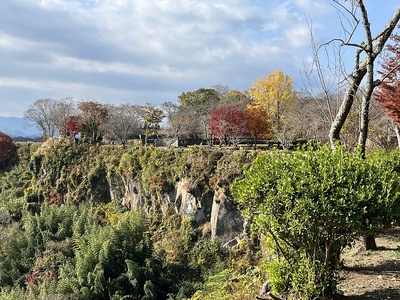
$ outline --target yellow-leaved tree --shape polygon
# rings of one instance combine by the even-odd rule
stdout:
[[[286,75],[282,71],[278,70],[264,77],[256,80],[248,90],[248,93],[250,97],[250,102],[248,105],[248,109],[261,109],[266,112],[267,117],[270,119],[272,126],[279,129],[283,124],[283,120],[293,111],[293,105],[296,100],[296,92],[293,87],[293,81],[290,76]]]

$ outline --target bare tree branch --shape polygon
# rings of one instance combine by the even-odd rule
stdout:
[[[400,6],[399,6],[391,19],[380,34],[376,37],[375,44],[370,33],[370,26],[363,0],[357,0],[358,6],[362,13],[364,29],[366,33],[367,42],[362,44],[365,49],[358,49],[356,52],[356,58],[353,70],[348,79],[348,85],[341,106],[337,115],[331,126],[330,135],[330,139],[333,149],[336,141],[340,140],[340,132],[353,104],[355,95],[363,79],[368,72],[372,72],[373,77],[373,64],[376,58],[381,52],[385,44],[389,38],[400,18]],[[360,59],[361,55],[364,51],[367,54],[362,61]],[[375,84],[372,77],[369,81],[371,87]],[[338,0],[333,1],[339,4]]]

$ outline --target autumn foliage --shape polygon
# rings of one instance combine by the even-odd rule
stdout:
[[[381,84],[378,87],[375,93],[375,99],[386,112],[389,118],[400,126],[400,101],[399,97],[400,85],[400,68],[399,64],[400,56],[400,34],[392,34],[391,40],[395,43],[393,45],[389,44],[386,46],[387,52],[384,58],[384,61],[381,65],[381,69],[378,73],[385,77]]]
[[[247,126],[248,132],[249,134],[257,139],[258,138],[264,138],[268,136],[268,135],[271,131],[271,125],[268,118],[267,114],[263,109],[259,108],[255,108],[249,107],[247,110],[247,118],[248,122]]]
[[[93,143],[98,142],[102,137],[104,129],[101,125],[104,125],[106,120],[108,116],[108,112],[105,106],[97,102],[91,101],[83,102],[79,103],[78,108],[81,112],[80,116],[81,120],[82,128],[82,135],[87,138]]]
[[[0,132],[0,165],[2,165],[6,163],[10,156],[11,152],[13,148],[13,142],[10,136],[2,132]]]
[[[62,129],[62,134],[66,135],[67,136],[74,137],[78,135],[82,130],[83,129],[82,125],[80,121],[80,117],[78,116],[70,116]]]
[[[213,136],[226,145],[231,143],[236,144],[238,138],[246,133],[247,119],[247,115],[245,110],[239,105],[226,105],[213,109],[211,112],[211,119],[209,128]]]
[[[248,104],[249,109],[262,109],[267,115],[267,116],[272,122],[275,127],[280,127],[283,119],[292,111],[293,104],[296,100],[297,96],[293,86],[293,81],[290,77],[279,70],[278,70],[265,77],[259,79],[248,89],[248,93],[251,99],[249,106]]]

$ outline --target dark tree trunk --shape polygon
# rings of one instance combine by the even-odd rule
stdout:
[[[364,237],[364,244],[365,250],[377,250],[378,248],[376,244],[375,236],[370,235],[366,235],[368,236]]]

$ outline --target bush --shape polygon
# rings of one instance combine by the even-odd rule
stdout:
[[[273,290],[279,294],[292,293],[303,299],[325,299],[336,293],[336,286],[340,252],[360,235],[373,234],[396,218],[395,208],[399,206],[399,190],[398,175],[394,170],[394,157],[372,156],[364,161],[358,154],[350,154],[341,146],[334,153],[326,146],[313,151],[311,149],[292,151],[272,151],[258,157],[255,161],[253,167],[245,171],[244,178],[232,184],[231,191],[235,199],[240,203],[242,212],[253,220],[253,229],[266,236],[266,246],[279,257],[268,268]]]

